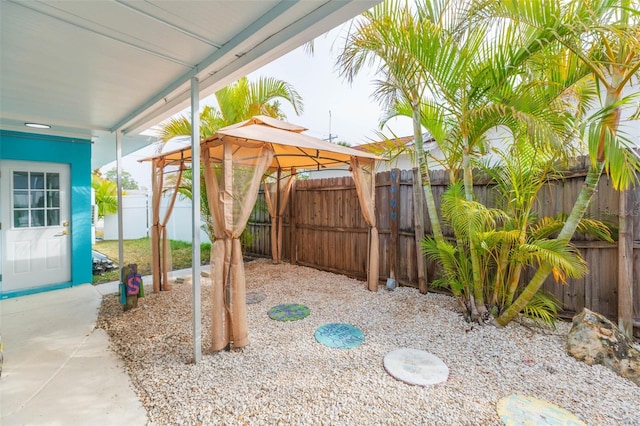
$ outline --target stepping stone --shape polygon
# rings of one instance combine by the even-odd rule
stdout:
[[[386,370],[390,375],[399,380],[412,385],[424,386],[437,384],[447,380],[449,372],[447,365],[438,357],[426,351],[408,348],[402,348],[389,352],[384,358],[383,364]]]
[[[314,334],[316,341],[330,348],[345,349],[353,348],[361,345],[365,339],[363,332],[358,328],[352,325],[344,323],[331,323],[322,326],[317,329]]]
[[[246,295],[246,303],[249,304],[253,304],[258,303],[262,301],[266,298],[265,294],[261,292],[248,292]]]
[[[290,304],[282,304],[272,307],[268,312],[268,316],[272,319],[280,321],[293,321],[302,319],[306,317],[310,314],[309,308],[304,305],[300,304]]]
[[[521,395],[512,395],[500,399],[497,404],[497,412],[504,424],[508,426],[586,426],[586,424],[570,412],[549,402],[535,398]]]

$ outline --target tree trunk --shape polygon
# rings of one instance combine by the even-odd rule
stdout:
[[[438,214],[432,190],[430,177],[427,160],[425,156],[424,151],[422,132],[420,120],[420,109],[419,104],[413,106],[413,115],[414,141],[416,152],[418,159],[419,166],[428,213],[432,228],[433,235],[436,242],[440,242],[444,241],[443,234],[441,228]]]
[[[588,173],[583,187],[578,197],[566,222],[557,238],[567,244],[569,243],[588,207],[592,197],[596,191],[598,182],[604,167],[604,163],[597,163],[596,166],[590,165]],[[503,326],[507,324],[520,313],[539,290],[552,270],[552,266],[547,263],[543,263],[538,269],[535,274],[522,292],[512,305],[507,308],[496,320],[498,325]]]
[[[479,257],[477,251],[473,237],[472,232],[468,232],[468,240],[472,267],[473,293],[474,302],[477,312],[472,314],[472,320],[477,321],[488,313],[484,300],[484,285],[482,277]],[[463,161],[463,178],[465,197],[466,201],[473,201],[473,174],[470,159],[468,141],[465,136],[464,144]]]
[[[413,172],[414,182],[413,187],[414,205],[415,239],[417,259],[416,258],[417,266],[418,287],[421,294],[425,294],[428,292],[428,288],[426,276],[426,264],[421,245],[424,238],[424,218],[422,184],[421,176],[418,169],[414,167]]]
[[[619,191],[619,228],[618,251],[618,326],[621,332],[629,338],[633,338],[633,222],[631,216],[629,202],[628,204],[629,190]]]

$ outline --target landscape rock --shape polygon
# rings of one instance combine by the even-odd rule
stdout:
[[[601,364],[611,369],[621,376],[627,378],[640,386],[640,351],[634,348],[632,341],[619,331],[618,327],[604,316],[585,308],[582,312],[573,318],[573,325],[567,336],[567,349],[571,356],[590,365]]]

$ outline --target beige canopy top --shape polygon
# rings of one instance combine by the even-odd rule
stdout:
[[[235,139],[236,149],[233,155],[238,158],[243,158],[242,147],[249,148],[253,153],[257,143],[268,143],[272,145],[274,157],[270,165],[269,170],[312,169],[316,170],[349,164],[352,157],[373,160],[383,160],[373,154],[334,144],[302,133],[306,128],[265,116],[255,116],[250,119],[218,130],[215,134],[201,141],[201,145],[208,145],[210,158],[222,162],[223,152],[223,139],[230,138]],[[157,158],[164,158],[166,165],[191,161],[191,146],[153,156],[139,161],[148,161]],[[247,162],[254,162],[250,153]]]

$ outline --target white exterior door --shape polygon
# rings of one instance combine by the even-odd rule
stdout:
[[[65,164],[18,161],[0,161],[0,184],[2,195],[0,199],[0,217],[1,221],[0,242],[2,257],[2,291],[6,292],[51,284],[63,283],[71,280],[70,207],[70,187],[69,166]]]

